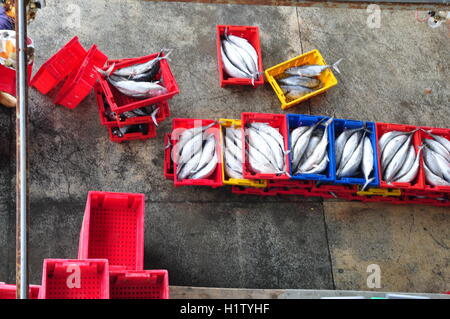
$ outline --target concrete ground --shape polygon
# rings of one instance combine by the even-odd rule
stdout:
[[[78,239],[87,191],[94,190],[146,193],[145,264],[146,269],[164,268],[169,270],[171,285],[280,289],[328,289],[367,290],[367,265],[378,264],[381,268],[381,291],[441,292],[450,290],[450,209],[422,206],[396,206],[286,197],[265,198],[233,195],[228,188],[214,189],[195,187],[174,188],[163,176],[163,134],[172,128],[169,120],[160,126],[157,139],[118,145],[109,141],[106,129],[100,125],[93,93],[73,111],[54,105],[50,98],[30,88],[30,176],[31,180],[30,265],[32,283],[40,283],[43,258],[75,258],[77,253]],[[288,111],[295,113],[317,114],[362,120],[448,127],[450,116],[450,41],[444,28],[432,29],[415,21],[413,11],[382,11],[380,29],[370,29],[366,24],[368,13],[364,10],[159,3],[125,0],[81,0],[76,2],[65,0],[50,0],[28,30],[36,45],[35,70],[72,37],[78,35],[85,48],[95,43],[112,59],[145,55],[167,47],[175,49],[171,64],[181,92],[170,102],[172,117],[205,118],[239,118],[242,111],[280,113],[279,102],[268,84],[261,88],[219,88],[216,63],[215,24],[256,25],[260,27],[264,66],[268,67],[315,48],[320,50],[329,63],[343,57],[339,86]],[[0,107],[0,281],[13,282],[15,269],[15,113]],[[432,94],[424,94],[425,88],[432,88]]]

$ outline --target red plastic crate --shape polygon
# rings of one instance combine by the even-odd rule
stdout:
[[[2,282],[0,282],[0,300],[3,299],[16,299],[16,285],[12,284],[6,284]],[[41,286],[35,285],[29,285],[29,299],[38,299],[39,292]]]
[[[394,130],[401,131],[409,132],[417,128],[416,126],[408,125],[396,124],[380,123],[376,123],[376,133],[378,152],[379,173],[380,181],[380,186],[383,188],[392,188],[409,189],[424,190],[424,183],[423,164],[421,160],[420,163],[419,171],[415,180],[411,183],[398,183],[394,182],[388,185],[383,179],[383,170],[381,166],[381,151],[379,148],[378,142],[380,138],[383,134]],[[417,154],[418,148],[421,144],[420,131],[418,131],[414,133],[413,132],[414,136],[412,142],[415,148]]]
[[[110,299],[169,299],[169,283],[167,270],[146,270],[142,271],[114,271],[110,272]]]
[[[232,193],[234,194],[245,195],[249,195],[270,196],[276,196],[277,192],[272,189],[268,188],[260,188],[246,187],[234,185],[232,187]]]
[[[114,86],[110,85],[104,77],[99,76],[99,79],[101,87],[106,96],[107,100],[111,107],[112,111],[118,114],[145,106],[154,104],[171,99],[174,95],[179,93],[179,89],[168,62],[166,59],[160,60],[160,71],[155,78],[156,80],[160,80],[167,90],[167,93],[162,95],[146,99],[139,99],[127,96],[118,91]],[[138,58],[118,60],[108,62],[108,67],[114,63],[115,64],[113,72],[118,69],[136,64],[144,63],[157,57],[159,53],[154,54]]]
[[[169,180],[173,180],[174,178],[174,166],[171,157],[171,152],[172,148],[171,143],[171,134],[167,133],[164,137],[164,174],[165,178]]]
[[[327,192],[340,193],[338,194],[344,193],[348,193],[355,194],[359,191],[357,185],[344,185],[324,184],[318,184],[314,183],[313,188],[312,186],[311,191],[316,192]]]
[[[107,60],[107,56],[103,54],[100,50],[98,50],[96,45],[93,45],[87,54],[79,69],[71,73],[60,90],[55,98],[54,103],[64,106],[71,109],[75,108],[89,93],[92,89],[96,82],[98,77],[98,73],[95,69],[95,67],[103,67]]]
[[[257,87],[264,84],[263,68],[262,63],[262,57],[259,33],[259,28],[252,26],[243,26],[221,25],[216,25],[216,36],[217,54],[218,66],[220,81],[220,86],[224,87],[228,85],[245,85]],[[233,78],[229,77],[223,69],[223,65],[221,53],[221,37],[225,32],[226,29],[229,34],[236,36],[246,39],[254,48],[258,55],[258,69],[261,73],[258,79],[252,83],[252,79],[242,78]]]
[[[439,192],[432,190],[406,190],[402,191],[402,194],[408,196],[412,196],[424,198],[448,198],[450,201],[450,193],[446,192]]]
[[[87,52],[79,42],[77,36],[76,36],[71,40],[45,63],[41,67],[34,76],[30,84],[43,94],[46,94],[57,85],[70,73],[80,67],[87,54]]]
[[[268,180],[268,186],[271,187],[290,187],[301,188],[310,189],[313,187],[314,183],[313,181],[305,180]]]
[[[5,92],[13,96],[16,96],[16,70],[11,68],[0,65],[0,90],[1,92]],[[31,75],[32,75],[33,63],[32,63],[27,66],[27,69],[28,83],[30,83]],[[29,38],[27,38],[27,44],[31,44],[34,42]]]
[[[424,168],[422,171],[424,183],[424,188],[426,191],[435,192],[450,192],[450,186],[433,186],[428,184],[425,177],[425,173]],[[427,131],[430,130],[432,134],[442,136],[450,140],[450,129],[440,128],[425,127],[421,127],[422,129]],[[420,139],[420,143],[422,144],[424,139],[432,138],[430,135],[425,132],[421,130],[419,133]],[[421,161],[423,166],[423,157],[421,157]]]
[[[105,103],[107,103],[105,95],[102,92],[97,84],[95,87],[96,98],[99,114],[101,124],[110,127],[123,126],[139,124],[146,123],[154,123],[151,116],[141,116],[133,118],[129,118],[124,121],[116,120],[111,120],[106,117],[105,112]],[[156,115],[156,121],[158,124],[164,121],[168,117],[170,116],[170,109],[167,101],[157,103],[157,106],[159,109]]]
[[[109,270],[108,261],[104,259],[76,260],[60,259],[44,259],[42,282],[42,287],[39,295],[39,299],[109,299]],[[77,284],[76,276],[79,271],[79,281]]]
[[[145,199],[144,194],[120,193],[89,191],[87,200],[80,238],[78,256],[79,259],[103,258],[109,260],[110,269],[115,270],[143,270],[144,258],[144,223]]]
[[[118,143],[135,140],[139,140],[143,141],[157,136],[157,130],[155,125],[152,119],[150,117],[150,120],[147,120],[147,123],[139,123],[142,124],[148,124],[148,133],[144,134],[140,132],[136,133],[128,133],[123,136],[124,137],[119,137],[113,134],[113,128],[116,127],[123,127],[127,125],[128,124],[119,124],[115,121],[116,125],[113,127],[111,126],[107,127],[109,136],[111,141]],[[120,122],[123,123],[125,122]]]
[[[223,185],[222,174],[222,170],[220,137],[220,123],[212,120],[200,119],[185,119],[177,118],[172,120],[173,129],[171,137],[171,144],[174,148],[178,140],[178,138],[185,129],[189,129],[194,127],[198,127],[205,126],[214,123],[216,124],[211,127],[207,131],[213,133],[216,139],[216,152],[218,159],[218,163],[215,171],[210,177],[203,179],[189,179],[179,180],[176,173],[174,176],[174,186],[209,186],[214,188],[219,187]],[[174,162],[174,166],[173,171],[176,172],[177,170],[177,163]]]
[[[286,119],[286,115],[282,114],[251,113],[244,112],[241,116],[242,130],[242,136],[245,136],[245,129],[248,124],[255,122],[260,122],[265,123],[279,130],[284,139],[284,146],[285,150],[288,150],[288,132]],[[274,174],[257,174],[252,172],[250,166],[247,153],[248,145],[243,138],[243,156],[244,160],[243,167],[243,174],[244,178],[249,179],[285,180],[290,178],[287,174],[282,174],[278,175]],[[286,172],[290,172],[290,165],[289,156],[287,153],[285,156],[285,168]]]
[[[434,198],[420,198],[413,196],[402,196],[402,200],[406,203],[429,205],[441,207],[450,207],[450,200],[442,197]]]

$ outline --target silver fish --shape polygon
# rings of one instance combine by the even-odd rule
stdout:
[[[240,173],[232,169],[228,163],[226,163],[228,162],[224,163],[225,172],[228,177],[232,179],[243,179],[243,177],[242,173]]]
[[[410,135],[406,141],[399,149],[395,154],[390,162],[387,166],[385,171],[383,171],[384,180],[388,182],[386,183],[391,183],[391,182],[397,173],[401,168],[402,164],[404,164],[404,162],[409,151],[410,145],[411,145],[412,135]]]
[[[161,57],[161,53],[159,54],[157,58],[141,64],[137,64],[127,67],[122,68],[115,71],[113,74],[117,76],[128,77],[135,76],[140,74],[145,73],[151,69],[160,61],[167,58],[171,53],[173,51],[169,50],[165,56]]]
[[[246,72],[242,71],[231,62],[225,53],[223,49],[223,46],[221,46],[221,54],[223,65],[225,71],[230,77],[235,78],[251,78],[251,75]]]
[[[232,35],[226,35],[227,39],[240,47],[246,51],[252,58],[256,66],[258,66],[258,55],[255,49],[254,48],[246,39]]]
[[[276,157],[270,146],[261,136],[256,129],[250,127],[250,128],[247,129],[248,139],[249,137],[249,144],[250,148],[255,148],[266,158],[271,162],[274,167],[278,166]]]
[[[213,126],[217,124],[214,122],[210,124],[205,126],[199,127],[194,127],[189,129],[185,129],[181,134],[177,135],[179,133],[172,132],[172,136],[174,139],[178,139],[178,141],[172,149],[171,156],[173,162],[177,164],[180,154],[180,153],[188,141],[192,139],[195,135],[200,134],[201,134]]]
[[[204,146],[202,150],[202,154],[197,167],[191,173],[195,173],[199,171],[209,163],[216,152],[216,140],[214,134],[210,134],[207,138]]]
[[[246,50],[242,48],[238,45],[231,41],[228,41],[228,43],[231,43],[242,58],[243,62],[244,62],[246,67],[250,74],[254,77],[257,75],[258,71],[258,63],[255,63],[255,62],[252,57]]]
[[[446,181],[440,177],[436,175],[430,170],[426,164],[424,164],[425,173],[426,181],[433,186],[450,186],[450,183]]]
[[[450,141],[446,138],[442,136],[435,134],[432,133],[431,130],[425,131],[427,133],[431,136],[438,142],[443,146],[444,146],[446,150],[450,153]]]
[[[230,42],[226,40],[222,40],[222,47],[224,52],[231,63],[241,71],[247,74],[248,78],[252,76],[252,72],[248,68],[243,58],[235,45]]]
[[[177,165],[181,165],[185,163],[196,154],[201,151],[202,144],[203,140],[202,134],[197,134],[191,139],[187,142],[181,151],[180,156],[177,162],[176,161]]]
[[[373,170],[374,166],[374,152],[370,138],[366,136],[364,139],[363,150],[363,156],[361,166],[364,177],[366,181],[362,188],[363,191],[367,186],[369,184],[375,179],[373,178],[369,178],[369,177]]]
[[[309,77],[314,77],[318,76],[324,71],[331,68],[335,70],[336,72],[340,73],[338,66],[342,59],[340,59],[332,65],[306,65],[295,67],[289,68],[284,72],[291,75],[295,75]]]
[[[317,88],[321,83],[319,79],[314,78],[298,76],[290,76],[285,78],[278,80],[279,83],[283,85],[290,86],[301,86],[306,87],[312,89]]]
[[[433,154],[436,159],[436,161],[444,179],[449,182],[450,182],[450,163],[442,156],[438,153],[433,153]]]
[[[226,149],[225,152],[225,163],[234,171],[242,174],[243,169],[242,168],[242,161],[240,161],[231,153],[229,149]]]
[[[212,174],[213,174],[216,169],[218,161],[217,155],[215,152],[214,155],[207,165],[190,177],[192,179],[203,179],[207,178]]]
[[[430,139],[424,139],[424,143],[433,151],[439,154],[444,157],[447,161],[450,161],[450,154],[442,144],[434,140]]]
[[[313,151],[314,151],[321,140],[321,137],[317,136],[318,135],[313,135],[311,138],[305,153],[305,157],[304,155],[303,159],[309,158],[312,155]]]
[[[441,168],[438,163],[437,158],[433,155],[435,154],[432,150],[427,147],[425,147],[423,151],[423,156],[424,162],[427,166],[433,173],[441,178],[443,178],[443,174]]]
[[[199,152],[196,154],[183,165],[182,166],[178,166],[179,169],[178,178],[180,180],[186,179],[198,165],[203,152]]]
[[[280,87],[287,98],[293,100],[297,99],[306,95],[313,92],[314,90],[301,86],[291,86],[281,85]]]
[[[259,131],[258,133],[266,142],[269,146],[273,154],[276,161],[277,167],[279,170],[283,170],[285,165],[284,151],[282,147],[278,144],[277,140],[270,135],[266,133],[263,131]]]
[[[295,149],[294,148],[300,136],[304,133],[309,129],[309,126],[301,126],[291,131],[291,149]]]
[[[242,150],[239,146],[234,143],[228,135],[225,138],[225,145],[226,149],[230,151],[232,155],[236,158],[241,162],[242,162]]]
[[[277,129],[265,123],[255,122],[254,122],[249,125],[254,128],[255,128],[260,131],[262,131],[268,134],[274,138],[278,143],[283,150],[284,152],[284,139],[283,137]]]
[[[341,161],[343,151],[346,144],[349,138],[356,132],[360,131],[364,128],[362,126],[361,128],[351,129],[344,129],[344,130],[335,141],[336,167],[339,167],[339,165]]]
[[[400,148],[408,139],[408,135],[404,134],[396,137],[391,140],[386,146],[381,156],[381,164],[383,172],[387,167],[392,159]]]
[[[165,87],[158,84],[154,82],[139,82],[124,80],[119,80],[112,77],[108,77],[108,81],[119,91],[123,94],[129,96],[137,98],[145,98],[163,95],[163,94],[167,93],[167,89]]]
[[[394,138],[398,136],[403,135],[406,133],[402,131],[391,131],[386,133],[381,136],[378,142],[380,153],[381,154],[384,150],[384,149],[388,142],[389,142]]]
[[[255,173],[264,174],[275,174],[279,171],[278,170],[269,160],[255,148],[254,147],[250,147],[247,154],[248,154],[249,162],[252,169]]]
[[[345,166],[358,146],[360,142],[361,138],[363,134],[361,131],[358,131],[353,134],[348,139],[344,146],[344,148],[342,152],[342,156],[340,162],[340,164],[338,168],[338,172],[342,170]]]
[[[413,164],[411,168],[406,174],[395,180],[396,183],[411,183],[416,177],[419,170],[420,163],[419,162],[420,158],[420,154],[422,150],[423,146],[420,146],[416,155],[416,157]]]
[[[292,167],[295,171],[296,170],[303,156],[306,151],[308,145],[312,134],[317,127],[326,119],[324,118],[323,118],[313,125],[308,127],[308,130],[298,138],[297,142],[294,147],[292,153],[291,151],[292,161]]]
[[[416,157],[416,153],[413,145],[411,145],[408,152],[405,160],[401,168],[397,173],[393,179],[394,181],[397,180],[406,174],[410,171],[414,163]]]
[[[317,165],[313,165],[315,166],[311,169],[312,170],[306,171],[302,174],[319,174],[323,172],[327,168],[329,160],[328,154],[327,152],[321,162]],[[299,172],[297,173],[302,173],[300,172]]]
[[[356,175],[357,172],[360,166],[363,156],[363,151],[365,134],[363,134],[363,135],[359,142],[358,141],[358,145],[355,150],[352,154],[349,159],[344,165],[342,169],[338,170],[337,175],[338,178],[345,177],[350,177]]]

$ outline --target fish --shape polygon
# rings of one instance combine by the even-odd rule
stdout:
[[[195,173],[197,172],[207,165],[212,158],[216,151],[216,139],[213,133],[206,138],[206,142],[202,150],[202,154],[197,167],[191,172]]]
[[[384,150],[384,149],[388,142],[389,142],[394,138],[401,135],[405,134],[405,132],[403,131],[391,131],[386,133],[381,136],[378,142],[380,153],[381,154]]]
[[[178,175],[178,179],[181,180],[186,179],[193,171],[199,164],[200,160],[202,156],[202,152],[197,152],[194,156],[187,161],[184,165],[178,166],[178,171],[179,171]]]
[[[439,165],[437,157],[434,155],[438,153],[436,153],[426,146],[423,151],[423,156],[424,162],[427,166],[433,173],[441,178],[445,178],[444,177],[441,166]]]
[[[206,166],[205,166],[200,170],[191,176],[190,179],[195,179],[193,180],[199,179],[203,179],[207,178],[212,174],[213,174],[217,166],[218,160],[217,154],[215,152],[212,158],[208,163]]]
[[[301,165],[300,164],[299,171],[301,172],[305,172],[310,170],[315,166],[313,165],[318,165],[323,159],[327,151],[327,147],[329,143],[328,138],[328,127],[332,122],[334,118],[332,117],[325,122],[324,127],[324,133],[319,143],[315,149],[314,150],[311,156],[307,158],[305,162]]]
[[[432,130],[423,130],[427,133],[443,146],[450,154],[450,141],[446,138],[442,136],[435,134],[432,133]]]
[[[360,131],[364,128],[362,126],[361,128],[351,129],[344,129],[344,130],[335,141],[335,151],[336,167],[340,167],[339,166],[344,148],[349,138],[356,132]]]
[[[395,154],[383,173],[384,178],[387,183],[390,184],[397,173],[401,168],[402,164],[403,165],[410,148],[412,137],[412,135],[410,135],[405,142],[401,146]]]
[[[347,141],[342,152],[342,157],[340,161],[340,165],[338,168],[337,172],[339,173],[345,166],[350,158],[357,148],[360,142],[361,138],[363,134],[361,131],[358,131],[353,134],[350,137]]]
[[[291,149],[293,149],[301,135],[306,132],[309,128],[309,126],[300,126],[291,131]]]
[[[327,168],[329,160],[328,154],[326,151],[326,153],[322,160],[318,165],[314,165],[312,169],[308,171],[303,172],[303,174],[319,174],[321,173]]]
[[[188,129],[184,129],[182,133],[177,132],[173,131],[172,133],[172,137],[174,140],[178,140],[178,141],[172,149],[171,154],[171,158],[174,163],[177,163],[180,155],[180,153],[188,141],[198,134],[201,134],[213,126],[216,125],[216,121],[207,125],[199,127],[200,126],[196,126],[192,128]]]
[[[364,177],[366,181],[361,190],[365,190],[366,188],[375,178],[369,178],[369,177],[373,170],[374,166],[374,152],[372,144],[370,138],[366,136],[364,139],[363,152],[363,156],[362,160],[361,167]]]
[[[450,186],[450,183],[446,181],[442,178],[434,174],[429,168],[426,164],[424,164],[425,176],[427,182],[433,186]]]
[[[271,162],[255,148],[254,147],[250,147],[247,152],[249,161],[251,168],[255,173],[262,174],[272,174],[281,173],[283,172],[279,172],[277,168],[275,168]]]
[[[258,65],[253,59],[249,53],[238,45],[230,41],[229,41],[234,47],[238,52],[242,59],[247,69],[252,76],[253,78],[258,72]]]
[[[126,67],[118,69],[113,72],[113,75],[124,77],[128,77],[130,78],[147,72],[153,69],[154,67],[159,65],[159,61],[164,60],[162,59],[167,59],[172,52],[172,50],[168,50],[166,54],[163,57],[164,50],[160,52],[156,58],[141,64],[136,64]]]
[[[225,172],[229,178],[236,179],[243,179],[243,177],[242,173],[240,173],[234,170],[230,167],[228,163],[225,163],[224,169],[225,167]]]
[[[364,132],[362,136],[359,140],[356,148],[349,158],[348,161],[343,164],[342,168],[338,170],[337,175],[338,178],[345,177],[354,176],[358,170],[360,166],[363,156],[364,144],[365,136],[366,132]]]
[[[395,181],[410,171],[414,163],[416,155],[416,153],[413,145],[411,145],[408,152],[405,160],[400,170],[398,171],[393,179]]]
[[[408,140],[408,137],[405,133],[394,138],[389,142],[387,144],[381,156],[381,161],[382,171],[384,171],[387,167],[394,156],[404,143]]]
[[[262,137],[258,132],[256,129],[250,127],[246,130],[248,135],[250,148],[256,148],[274,167],[278,167],[278,163],[275,155],[271,148],[271,147]]]
[[[224,158],[225,162],[232,170],[241,174],[242,174],[243,169],[242,168],[242,161],[239,161],[229,149],[226,149],[224,155],[225,155]]]
[[[246,63],[240,52],[236,46],[230,42],[226,40],[222,40],[222,47],[225,54],[231,63],[241,71],[247,74],[247,76],[252,76],[252,72],[248,68]]]
[[[230,151],[232,155],[236,158],[241,162],[242,162],[242,149],[232,141],[230,137],[228,136],[229,135],[225,136],[225,145],[226,149]]]
[[[414,162],[411,168],[406,174],[395,180],[396,183],[411,183],[416,177],[419,170],[420,163],[419,162],[420,158],[420,154],[423,148],[423,146],[419,146]]]
[[[442,174],[442,176],[446,181],[450,182],[450,163],[442,156],[438,153],[433,153],[434,156]]]
[[[225,71],[230,77],[235,78],[251,78],[251,75],[244,71],[242,71],[231,62],[225,53],[222,46],[221,47],[221,54],[223,65]]]
[[[341,73],[339,69],[338,70],[338,65],[340,64],[343,59],[340,59],[332,65],[306,65],[295,67],[291,67],[284,72],[290,75],[295,75],[307,77],[316,77],[321,75],[321,73],[327,69],[332,69],[336,71],[337,73]]]
[[[312,89],[317,88],[321,83],[321,81],[315,78],[306,77],[298,76],[288,76],[290,77],[283,78],[278,80],[279,83],[283,85],[290,86],[300,86]]]
[[[314,90],[301,86],[291,86],[281,85],[280,87],[282,90],[284,95],[289,99],[294,100],[313,92]]]
[[[282,147],[278,144],[277,140],[270,135],[266,133],[263,131],[258,131],[258,133],[266,142],[269,146],[270,150],[273,152],[274,158],[276,161],[277,167],[279,170],[283,170],[285,165],[284,160],[284,152]]]
[[[318,121],[318,122],[311,126],[309,126],[307,131],[299,137],[292,152],[291,151],[292,161],[292,167],[295,171],[296,170],[303,156],[306,151],[308,145],[312,134],[317,127],[322,124],[322,122],[327,118],[323,118]]]
[[[440,143],[435,140],[431,139],[424,139],[424,143],[426,144],[428,148],[444,157],[447,161],[450,161],[450,152],[448,152],[446,148]]]
[[[308,158],[312,155],[313,151],[314,151],[321,140],[321,137],[316,135],[313,135],[310,140],[304,156],[303,159]]]
[[[202,142],[203,142],[203,138],[202,134],[198,134],[194,136],[185,144],[185,145],[181,151],[180,155],[178,159],[175,163],[180,166],[181,165],[185,163],[197,153],[197,152],[201,152]]]
[[[262,131],[268,134],[274,138],[278,143],[283,150],[284,152],[284,138],[277,129],[265,123],[255,122],[251,123],[250,126],[260,131]]]
[[[228,40],[239,46],[243,49],[250,55],[254,62],[254,64],[258,66],[258,55],[256,51],[252,45],[245,39],[237,36],[227,34],[226,37]]]
[[[126,80],[123,80],[119,78],[112,77],[108,77],[108,82],[114,86],[118,91],[125,95],[133,97],[142,99],[152,97],[159,96],[167,93],[167,89],[159,84],[155,82],[138,82]]]

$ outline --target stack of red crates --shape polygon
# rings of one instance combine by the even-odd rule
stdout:
[[[179,93],[178,87],[166,58],[160,61],[160,70],[156,76],[157,80],[161,82],[167,90],[167,94],[147,99],[137,99],[126,96],[117,90],[98,72],[97,68],[106,69],[114,63],[114,70],[140,63],[144,63],[157,57],[158,53],[143,57],[118,60],[111,60],[94,45],[87,52],[79,42],[78,37],[74,37],[62,48],[45,63],[41,67],[29,83],[43,94],[47,94],[63,81],[63,85],[55,95],[54,103],[72,109],[78,106],[83,99],[94,89],[96,93],[96,100],[101,124],[107,128],[110,139],[115,142],[120,142],[132,140],[144,140],[156,137],[156,126],[170,116],[170,111],[168,102],[174,95]],[[125,112],[153,105],[158,110],[154,120],[151,116],[143,116],[123,119],[120,115]],[[126,133],[121,136],[113,133],[129,125],[145,125],[146,129],[133,133]],[[112,120],[106,116],[107,106],[116,119]]]

